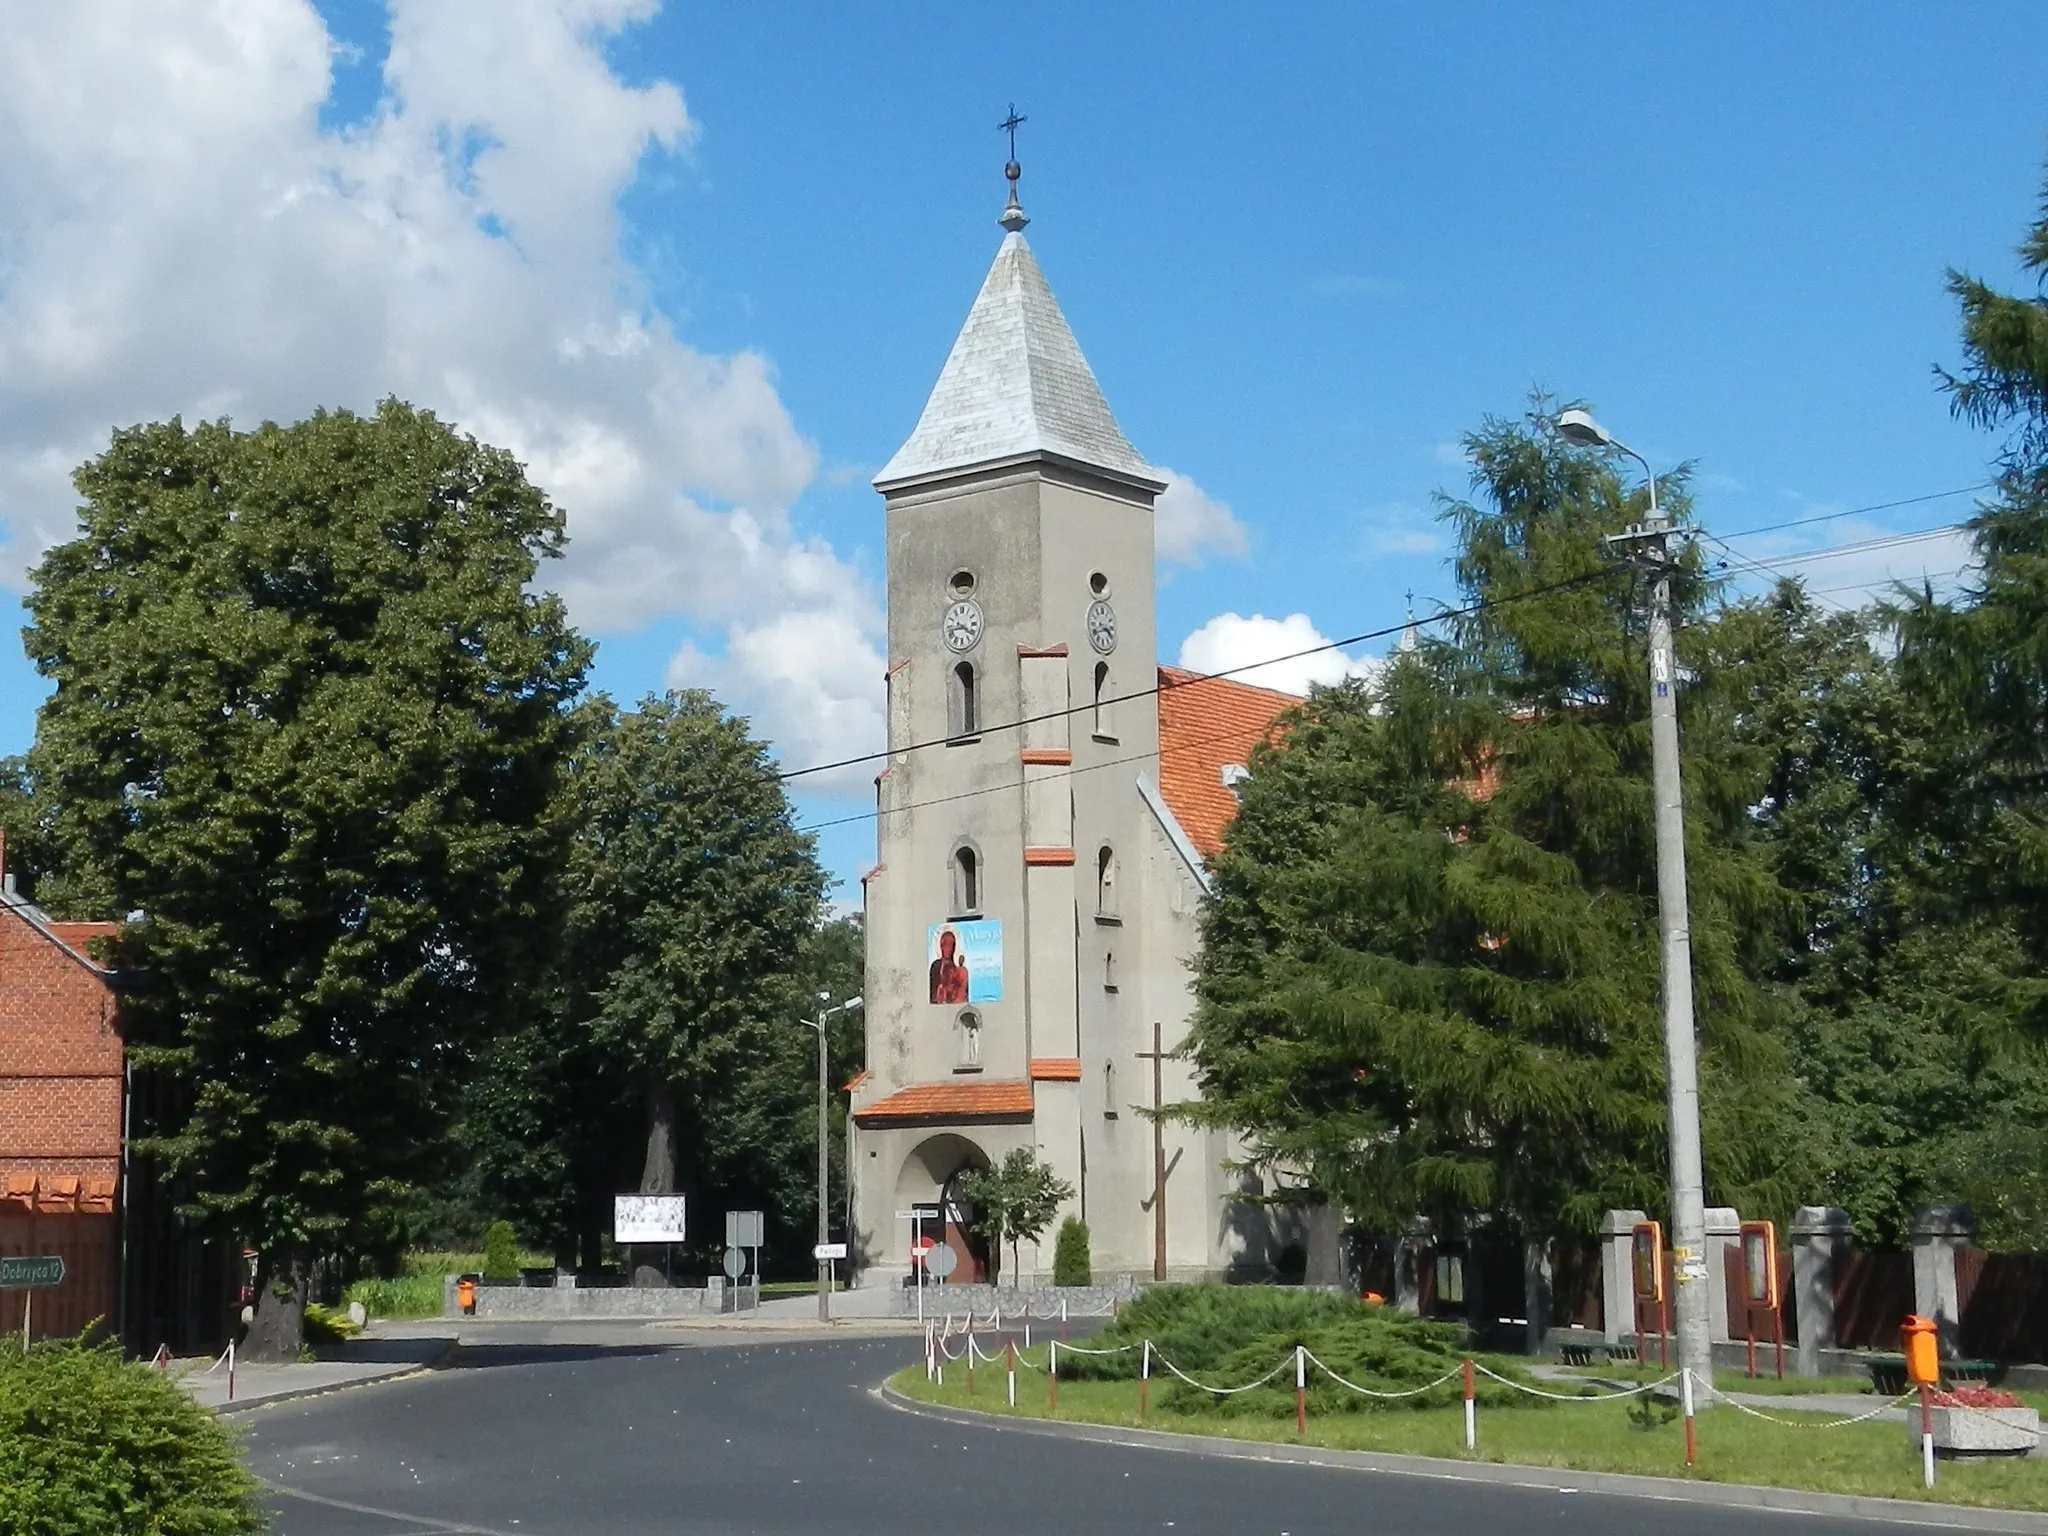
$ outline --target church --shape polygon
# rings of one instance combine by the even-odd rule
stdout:
[[[1089,1223],[1094,1275],[1192,1280],[1269,1274],[1292,1213],[1256,1202],[1258,1176],[1228,1166],[1239,1149],[1228,1133],[1155,1123],[1143,1112],[1194,1095],[1189,1066],[1170,1057],[1189,1029],[1199,909],[1249,755],[1291,696],[1159,665],[1155,619],[1154,506],[1166,483],[1122,433],[1026,241],[1013,159],[1001,245],[913,431],[873,482],[885,500],[888,636],[886,765],[877,778],[878,859],[865,877],[867,1070],[852,1084],[848,1158],[858,1284],[899,1286],[914,1277],[924,1240],[953,1249],[952,1282],[983,1280],[992,1264],[958,1183],[1019,1147],[1031,1148],[1076,1191],[1039,1246],[1023,1246],[1017,1279],[1049,1278],[1053,1234],[1066,1214]]]

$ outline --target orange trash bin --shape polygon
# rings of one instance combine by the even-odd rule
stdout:
[[[463,1277],[457,1283],[457,1296],[460,1312],[465,1315],[474,1315],[476,1308],[476,1284],[471,1278]]]
[[[1937,1325],[1933,1319],[1911,1314],[1905,1321],[1901,1330],[1908,1380],[1917,1385],[1938,1386],[1940,1376]]]

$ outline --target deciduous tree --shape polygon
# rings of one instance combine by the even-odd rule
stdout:
[[[561,550],[562,517],[508,454],[459,435],[430,414],[390,400],[372,416],[325,411],[293,426],[161,423],[116,432],[107,451],[77,472],[81,530],[35,569],[26,649],[55,690],[41,709],[30,769],[69,888],[110,916],[142,910],[119,949],[151,982],[135,991],[138,1069],[168,1078],[170,1111],[136,1142],[195,1190],[196,1203],[260,1253],[252,1354],[295,1356],[311,1255],[355,1244],[365,1223],[438,1165],[452,1097],[478,1043],[518,1020],[528,982],[550,955],[560,837],[546,817],[570,741],[568,711],[590,655],[555,597],[529,590],[541,561]]]

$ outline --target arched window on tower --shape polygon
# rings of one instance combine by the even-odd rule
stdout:
[[[970,1008],[962,1010],[956,1017],[955,1031],[956,1039],[955,1072],[979,1072],[982,1066],[981,1047],[982,1020],[978,1012]]]
[[[962,661],[952,670],[949,694],[949,736],[955,739],[974,737],[979,731],[978,680],[973,662]]]
[[[1113,917],[1118,914],[1116,886],[1116,859],[1111,847],[1105,843],[1099,848],[1097,862],[1097,916]]]
[[[978,855],[971,846],[962,845],[954,851],[952,865],[952,917],[970,917],[978,915],[981,909],[981,892]]]
[[[1092,734],[1099,737],[1114,738],[1113,716],[1108,689],[1110,670],[1107,662],[1097,662],[1093,675],[1092,714]]]
[[[1117,1070],[1114,1058],[1105,1060],[1103,1071],[1104,1098],[1103,1112],[1106,1119],[1119,1119],[1119,1107],[1117,1095]]]

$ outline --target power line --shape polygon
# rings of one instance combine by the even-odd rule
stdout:
[[[1399,634],[1411,624],[1430,624],[1470,616],[1515,602],[1526,601],[1605,578],[1611,572],[1603,570],[1527,590],[1504,598],[1484,600],[1461,608],[1443,610],[1425,619],[1405,618],[1403,622],[1194,677],[1190,683],[1162,683],[1104,700],[1103,704],[1118,704],[1153,697],[1170,688],[1223,678]],[[780,782],[894,758],[908,753],[944,746],[959,738],[951,734],[776,773]],[[976,734],[991,734],[1092,712],[1095,706],[1092,702],[1044,712],[981,728]]]
[[[877,808],[800,826],[797,830],[808,833],[957,802],[990,794],[1016,792],[1017,783],[997,783],[886,808]],[[1072,765],[1032,780],[1033,784],[1075,777],[1087,772],[1156,760],[1162,754],[1157,752],[1135,752],[1118,757],[1081,765]],[[1212,745],[1245,735],[1241,726],[1185,743],[1190,748]]]
[[[1950,498],[1992,488],[1997,482],[1986,481],[1963,487],[1833,513],[1823,514],[1747,529],[1721,536],[1725,538],[1742,538],[1800,527]]]

